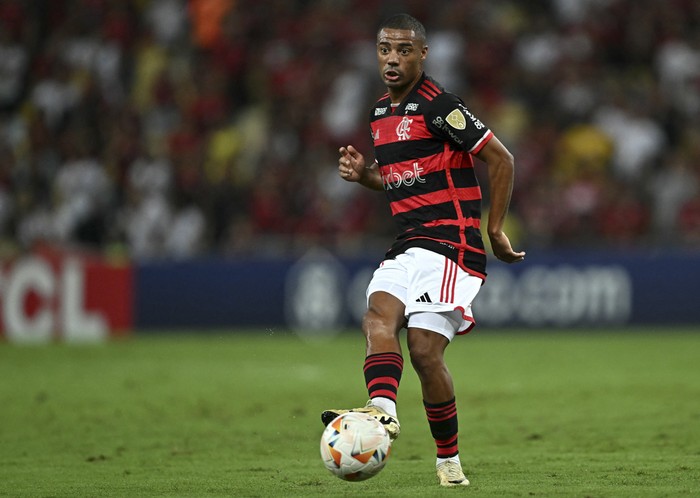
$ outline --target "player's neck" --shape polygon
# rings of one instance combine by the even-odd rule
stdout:
[[[398,106],[409,92],[410,91],[404,91],[400,93],[395,93],[390,90],[389,89],[389,94],[392,106]]]

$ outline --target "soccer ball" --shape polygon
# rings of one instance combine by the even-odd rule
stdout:
[[[346,481],[361,481],[371,478],[383,469],[390,453],[391,441],[387,432],[381,423],[371,416],[366,414],[354,412],[347,412],[337,417],[327,426],[322,435],[320,443],[320,450],[322,459],[327,469],[336,476]]]

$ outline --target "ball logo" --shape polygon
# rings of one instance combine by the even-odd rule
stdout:
[[[451,125],[454,128],[458,130],[464,130],[466,127],[466,121],[463,114],[457,109],[454,109],[446,118],[447,123]]]
[[[403,118],[396,128],[396,132],[398,140],[406,140],[410,139],[410,127],[413,120],[405,116]]]

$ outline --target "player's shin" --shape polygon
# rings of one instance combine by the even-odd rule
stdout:
[[[364,373],[366,385],[371,403],[393,416],[397,415],[396,403],[398,390],[403,370],[403,359],[401,355],[393,352],[385,353],[373,354],[366,357],[364,365]]]
[[[428,403],[424,401],[424,405],[431,432],[436,444],[438,464],[446,459],[451,459],[458,458],[458,426],[457,409],[454,397],[453,399],[442,403]]]

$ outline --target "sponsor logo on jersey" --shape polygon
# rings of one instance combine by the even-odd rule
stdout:
[[[396,128],[396,134],[398,139],[403,141],[410,139],[410,127],[413,120],[405,116],[403,118]]]
[[[447,116],[445,120],[449,124],[454,128],[458,130],[462,130],[466,129],[466,119],[462,113],[459,109],[455,109],[450,112]]]
[[[376,108],[374,114],[376,116],[380,116],[386,114],[387,110],[386,106],[382,108]]]
[[[419,104],[417,103],[408,103],[405,108],[406,111],[412,111],[414,112],[418,110]]]
[[[464,144],[464,140],[458,136],[447,126],[445,121],[442,117],[438,116],[432,122],[436,127],[442,130],[450,137],[452,141],[461,146]]]
[[[469,117],[472,122],[477,129],[480,130],[484,128],[485,126],[482,122],[473,115],[464,105],[460,104],[459,106],[467,117]]]
[[[425,183],[426,180],[420,174],[424,171],[417,161],[412,164],[412,168],[401,172],[394,171],[393,167],[390,167],[388,172],[381,175],[385,190],[390,190],[404,186],[410,187],[416,183]]]

